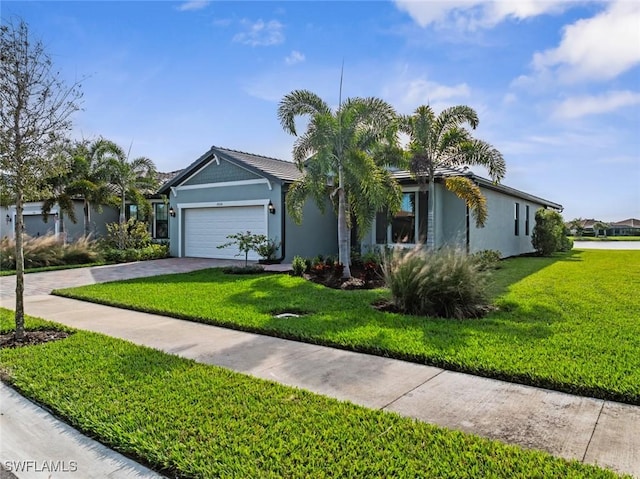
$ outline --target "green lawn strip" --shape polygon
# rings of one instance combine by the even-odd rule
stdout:
[[[640,283],[640,251],[593,251],[577,251],[551,258],[526,257],[502,261],[502,269],[495,272],[492,289],[500,309],[480,320],[447,320],[378,312],[370,304],[388,293],[381,291],[349,291],[331,290],[304,280],[280,274],[250,276],[224,275],[217,269],[95,285],[59,291],[61,295],[228,327],[399,358],[511,381],[640,405],[640,297],[637,293]],[[274,318],[272,314],[284,311],[307,311],[302,318]]]
[[[37,346],[0,351],[0,372],[3,378],[23,394],[48,407],[75,427],[117,450],[169,475],[188,478],[235,477],[458,477],[617,477],[614,473],[575,461],[565,461],[541,452],[527,450],[426,424],[391,413],[373,410],[167,354],[95,333],[79,331],[66,339]],[[11,312],[0,310],[1,329],[9,330],[12,319]],[[43,323],[27,317],[27,327],[40,327]]]
[[[95,266],[99,266],[107,264],[106,262],[94,262],[94,263],[66,265],[51,266],[34,268],[29,268],[25,269],[25,274],[31,273],[51,271],[65,270],[70,269],[83,268]],[[16,270],[0,270],[0,276],[10,276],[16,274]]]

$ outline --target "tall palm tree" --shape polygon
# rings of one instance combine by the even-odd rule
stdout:
[[[486,167],[493,182],[499,182],[506,174],[506,166],[502,154],[490,144],[473,137],[465,125],[475,129],[479,122],[477,114],[472,108],[463,105],[447,108],[437,116],[429,105],[424,105],[417,108],[413,114],[400,117],[400,130],[409,135],[408,149],[410,157],[410,170],[418,180],[428,184],[429,195],[427,219],[427,232],[426,245],[429,250],[435,247],[435,233],[434,222],[435,200],[434,188],[436,169],[444,167],[481,166]],[[478,227],[484,226],[487,218],[486,200],[477,185],[470,179],[464,176],[453,176],[445,179],[445,187],[463,199],[473,214]]]
[[[286,201],[291,215],[298,222],[302,220],[302,207],[308,197],[312,197],[320,209],[324,210],[328,193],[333,200],[337,197],[339,261],[344,265],[343,277],[350,278],[350,225],[353,217],[361,234],[370,229],[376,211],[386,207],[392,212],[399,211],[401,204],[401,188],[385,167],[399,163],[403,153],[397,145],[396,113],[388,103],[376,98],[355,98],[344,100],[334,112],[318,95],[306,90],[295,90],[284,97],[279,104],[278,117],[284,130],[297,137],[293,149],[293,158],[298,168],[306,174],[291,186]],[[308,117],[309,121],[305,132],[298,136],[295,122],[298,117]],[[337,186],[334,180],[337,175]]]

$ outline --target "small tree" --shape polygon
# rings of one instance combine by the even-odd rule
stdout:
[[[596,221],[593,226],[595,237],[599,237],[600,233],[600,231],[603,231],[603,234],[606,239],[607,235],[607,230],[610,226],[608,223],[600,221]]]
[[[64,172],[68,165],[62,156],[52,154],[72,126],[71,115],[78,110],[81,96],[78,82],[68,86],[62,81],[41,41],[32,39],[28,26],[23,20],[11,19],[0,26],[0,169],[2,176],[3,188],[7,188],[16,207],[15,231],[16,277],[15,340],[24,341],[24,230],[24,200],[42,195],[46,179]]]
[[[533,230],[532,237],[532,244],[540,256],[549,256],[558,251],[565,251],[571,249],[572,245],[565,233],[565,227],[562,216],[556,211],[541,208],[536,212],[535,219],[536,223]]]
[[[254,251],[258,252],[258,248],[269,240],[265,235],[252,234],[249,230],[244,233],[240,232],[235,234],[228,235],[227,239],[233,240],[229,242],[216,247],[220,249],[226,248],[233,245],[237,245],[240,252],[235,256],[239,256],[244,252],[245,258],[245,268],[248,268],[248,256],[249,252]]]
[[[584,220],[581,218],[576,218],[569,222],[569,227],[572,232],[574,232],[575,236],[580,237],[582,237],[584,233]]]

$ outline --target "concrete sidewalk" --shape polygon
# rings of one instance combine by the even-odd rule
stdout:
[[[370,407],[393,411],[428,422],[531,448],[543,450],[557,456],[583,461],[640,477],[640,407],[572,395],[468,375],[401,361],[290,341],[46,295],[26,297],[26,313],[82,329],[100,332],[209,364],[215,364],[258,377],[268,379]],[[12,307],[10,302],[2,299],[0,306]]]

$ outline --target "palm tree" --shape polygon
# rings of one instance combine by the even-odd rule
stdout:
[[[312,197],[323,212],[328,192],[333,200],[337,196],[339,262],[344,265],[343,278],[350,278],[350,225],[353,217],[361,234],[370,229],[376,211],[386,207],[392,212],[399,211],[401,203],[401,189],[385,166],[395,165],[402,159],[402,152],[397,145],[395,110],[388,103],[376,98],[352,98],[341,103],[335,112],[318,95],[306,90],[294,90],[281,100],[278,110],[278,117],[284,130],[297,137],[293,149],[293,158],[298,168],[306,174],[291,186],[286,200],[291,216],[299,223],[302,219],[302,207],[308,197]],[[310,118],[305,133],[298,136],[295,123],[296,118],[304,116]],[[333,181],[337,175],[337,186]]]
[[[145,157],[140,157],[130,160],[128,156],[123,149],[113,142],[103,139],[98,148],[97,153],[100,163],[104,165],[109,175],[109,182],[119,198],[120,206],[119,222],[121,235],[124,231],[123,226],[126,222],[126,201],[129,200],[142,207],[149,213],[150,205],[144,195],[153,193],[157,187],[157,171],[153,161]],[[120,246],[122,249],[124,240],[121,236]]]
[[[72,146],[66,143],[53,154],[60,156],[68,163],[69,167],[65,173],[48,178],[45,183],[44,188],[45,197],[41,208],[44,221],[47,222],[51,210],[56,204],[58,205],[59,225],[59,232],[65,242],[66,241],[64,223],[65,213],[73,223],[77,223],[73,200],[74,196],[72,185],[79,175],[81,165],[77,157],[72,154]]]
[[[410,170],[418,180],[428,184],[429,198],[428,204],[426,245],[429,250],[435,247],[435,234],[434,221],[435,199],[434,189],[436,169],[444,167],[455,167],[479,165],[487,168],[493,182],[499,182],[506,174],[506,166],[502,154],[490,144],[476,138],[463,126],[467,125],[474,129],[478,126],[478,115],[472,108],[463,105],[447,108],[437,116],[429,105],[424,105],[417,108],[413,115],[400,117],[400,130],[409,135],[408,149],[410,157]],[[479,188],[471,179],[464,176],[454,176],[446,179],[444,183],[445,187],[463,199],[473,214],[478,227],[484,226],[487,216],[486,201]]]
[[[57,199],[62,199],[64,203],[59,203],[62,211],[63,207],[67,213],[72,215],[70,205],[62,205],[74,197],[83,199],[84,235],[88,237],[91,232],[91,219],[90,215],[92,207],[100,212],[103,204],[111,203],[113,195],[108,182],[109,176],[106,167],[99,159],[99,153],[103,140],[101,138],[90,143],[86,140],[78,141],[69,146],[68,154],[70,158],[71,167],[68,176],[59,180],[62,184],[60,194]]]

